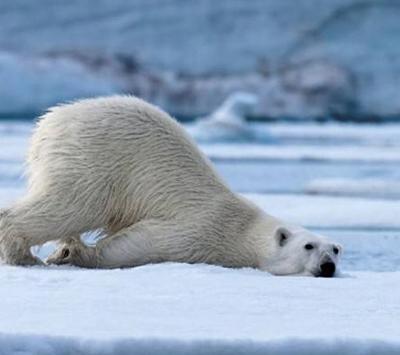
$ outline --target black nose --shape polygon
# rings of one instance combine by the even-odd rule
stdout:
[[[322,277],[333,277],[334,274],[336,269],[335,264],[332,262],[326,262],[320,265],[320,272],[319,276]]]

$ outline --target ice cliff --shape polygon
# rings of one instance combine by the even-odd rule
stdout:
[[[263,116],[304,118],[313,117],[356,117],[366,118],[395,117],[400,114],[400,47],[398,43],[400,36],[400,3],[395,0],[284,0],[222,1],[204,0],[195,2],[176,0],[143,0],[127,1],[86,0],[29,2],[22,0],[3,0],[0,5],[0,112],[4,114],[27,110],[38,111],[49,105],[78,97],[121,92],[136,94],[159,104],[177,115],[197,115],[209,113],[229,94],[238,90],[252,91],[260,97],[256,113]]]

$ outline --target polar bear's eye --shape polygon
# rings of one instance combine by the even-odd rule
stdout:
[[[309,243],[304,246],[304,247],[306,250],[310,250],[314,249],[314,246],[311,244]]]
[[[339,249],[337,247],[333,247],[333,251],[335,255],[336,253],[336,256],[339,252]]]

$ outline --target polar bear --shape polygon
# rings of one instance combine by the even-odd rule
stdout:
[[[115,96],[84,100],[52,108],[40,120],[32,137],[28,160],[28,193],[12,207],[0,211],[0,256],[4,263],[19,265],[33,265],[41,262],[30,253],[30,247],[52,240],[59,240],[60,246],[46,262],[60,264],[66,263],[89,268],[120,268],[167,261],[214,264],[229,267],[254,267],[278,275],[334,276],[340,252],[340,246],[301,228],[292,226],[269,215],[249,201],[232,192],[217,174],[210,162],[199,150],[179,124],[163,111],[137,98],[128,96]],[[93,246],[86,246],[79,238],[84,232],[101,230],[103,237]]]

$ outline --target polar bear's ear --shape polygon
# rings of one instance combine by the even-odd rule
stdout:
[[[288,241],[288,238],[289,240],[291,234],[287,229],[283,227],[279,227],[275,232],[275,237],[279,246],[283,247]]]

